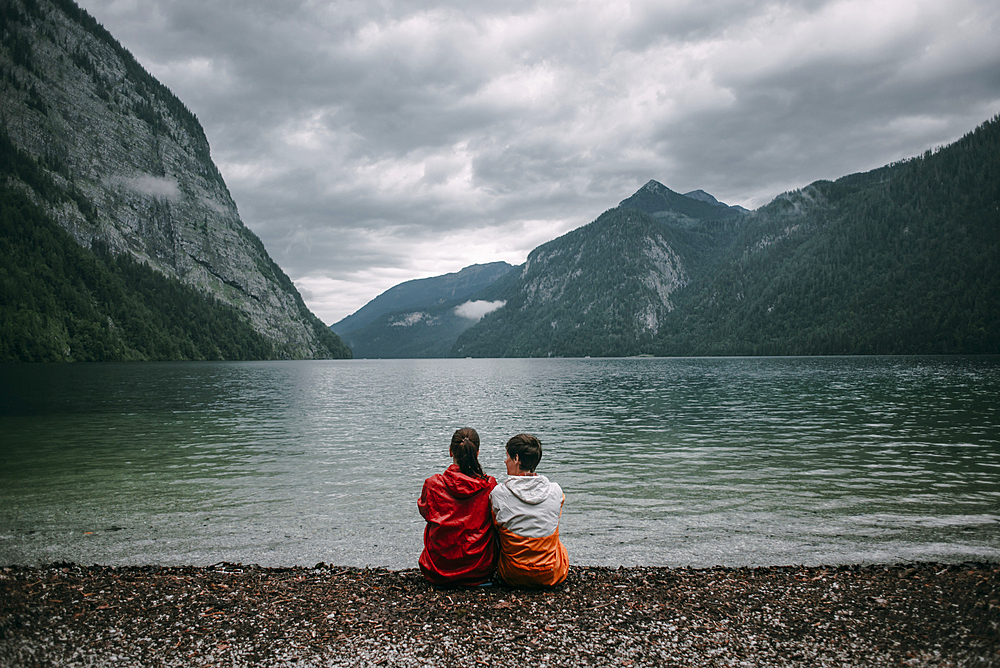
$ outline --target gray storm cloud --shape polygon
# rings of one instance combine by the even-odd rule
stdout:
[[[726,203],[756,208],[783,191],[902,159],[956,139],[1000,111],[1000,7],[994,0],[803,0],[780,3],[727,0],[623,2],[331,2],[187,0],[83,0],[83,5],[198,115],[243,219],[295,283],[311,295],[308,304],[325,322],[337,321],[391,286],[406,280],[456,271],[469,264],[504,260],[518,265],[532,248],[595,218],[653,178],[680,192],[702,188]]]

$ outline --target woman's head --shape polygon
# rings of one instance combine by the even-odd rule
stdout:
[[[480,438],[475,429],[466,427],[455,431],[452,437],[450,447],[450,453],[458,465],[462,473],[471,477],[486,478],[478,459],[478,454],[480,446]]]
[[[506,447],[507,454],[510,460],[516,461],[521,471],[528,473],[534,472],[535,468],[538,464],[542,455],[542,449],[540,441],[533,435],[521,433],[513,437],[507,442]]]

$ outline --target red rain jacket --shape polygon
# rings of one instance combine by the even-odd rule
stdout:
[[[439,585],[477,585],[487,580],[494,572],[498,554],[490,502],[490,493],[497,483],[493,476],[482,479],[471,477],[462,473],[457,465],[453,464],[442,474],[436,474],[425,480],[417,508],[427,522],[424,534],[424,549],[418,561],[421,571],[429,582]]]

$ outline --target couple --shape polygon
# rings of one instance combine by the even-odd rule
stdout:
[[[559,539],[558,528],[564,496],[559,485],[533,472],[543,454],[540,442],[532,435],[520,434],[507,441],[505,463],[509,479],[500,486],[493,477],[485,475],[478,460],[480,441],[477,431],[467,427],[454,432],[450,447],[453,464],[442,474],[436,474],[426,480],[418,504],[418,509],[427,522],[424,534],[424,549],[419,559],[420,569],[428,581],[438,586],[475,586],[488,582],[495,571],[507,585],[522,587],[542,587],[558,585],[565,580],[568,570],[567,551]]]

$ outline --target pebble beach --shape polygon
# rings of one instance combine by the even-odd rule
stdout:
[[[983,563],[741,568],[612,568],[572,566],[566,583],[548,591],[514,590],[498,584],[471,589],[437,589],[427,584],[417,570],[356,569],[319,564],[311,568],[269,568],[222,563],[207,567],[111,567],[64,564],[0,568],[0,667],[64,666],[468,666],[1000,666],[1000,565]]]

